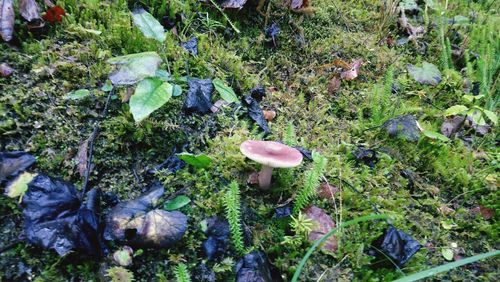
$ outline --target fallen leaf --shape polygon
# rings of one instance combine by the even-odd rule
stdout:
[[[160,22],[149,13],[140,7],[132,12],[132,16],[134,24],[138,27],[146,38],[152,38],[160,42],[165,41],[166,37],[163,26],[160,23]]]
[[[410,63],[407,67],[408,71],[413,78],[418,82],[422,84],[435,86],[441,82],[441,74],[438,68],[434,65],[427,62],[423,62],[422,67],[418,67],[411,64]]]
[[[309,7],[309,1],[307,0],[286,0],[285,3],[285,5],[289,7],[293,10],[297,10]]]
[[[13,33],[15,16],[14,11],[13,0],[0,0],[0,34],[4,41],[9,41],[12,39],[12,35]]]
[[[14,71],[14,69],[10,67],[7,63],[1,63],[0,66],[0,77],[8,77],[12,75]]]
[[[87,169],[88,157],[88,147],[89,139],[87,139],[82,142],[81,142],[76,156],[77,164],[77,169],[81,177],[84,177],[85,173]]]
[[[226,0],[220,4],[220,7],[224,8],[241,9],[247,1],[248,0]]]
[[[276,116],[276,112],[272,110],[263,110],[264,118],[268,121],[272,121]]]
[[[341,80],[337,77],[335,76],[329,81],[327,89],[329,95],[332,95],[339,91],[341,84]]]
[[[338,188],[335,186],[327,184],[329,183],[324,182],[322,183],[321,183],[318,189],[317,194],[318,197],[321,198],[329,200],[333,200],[336,193],[337,195],[338,191]]]
[[[19,10],[22,17],[29,22],[34,21],[32,20],[40,19],[40,9],[38,5],[35,0],[20,0],[19,6]]]
[[[460,131],[464,124],[464,122],[466,118],[463,116],[455,116],[451,117],[446,117],[445,120],[441,126],[441,132],[444,136],[449,137],[453,136],[455,134]]]
[[[229,103],[222,99],[220,99],[215,102],[211,108],[211,111],[214,113],[218,112],[221,108],[227,105],[229,105]]]
[[[419,140],[420,133],[422,131],[414,115],[408,114],[410,115],[405,115],[396,117],[388,120],[382,126],[387,132],[390,136],[397,137],[401,137],[405,140],[415,142]]]
[[[441,252],[443,257],[447,260],[449,261],[453,260],[454,255],[453,250],[452,250],[448,248],[443,248]]]
[[[188,81],[188,85],[189,87],[184,105],[184,110],[188,113],[198,113],[205,114],[211,112],[211,109],[213,106],[211,102],[212,97],[212,93],[214,90],[213,82],[209,79],[204,79],[190,78]]]
[[[303,211],[306,217],[313,221],[314,226],[310,232],[308,238],[310,242],[314,242],[322,237],[332,229],[335,228],[335,224],[329,215],[324,212],[323,210],[318,207],[314,206],[310,206]],[[337,238],[332,234],[325,242],[321,247],[324,250],[332,252],[336,252],[338,245]]]
[[[198,40],[196,37],[192,37],[192,38],[185,42],[182,42],[181,45],[183,48],[191,54],[193,55],[197,55],[198,53]]]
[[[60,6],[53,6],[48,9],[43,17],[44,20],[51,23],[61,22],[63,17],[65,14],[65,10]]]
[[[176,155],[184,162],[197,168],[206,168],[211,164],[212,160],[210,157],[204,154],[195,155],[188,153],[184,152]]]
[[[482,217],[486,220],[488,220],[492,218],[495,213],[495,210],[482,206],[478,206],[474,208],[469,211],[473,214],[481,214]]]
[[[10,151],[5,152],[0,152],[0,184],[9,179],[16,176],[31,166],[35,163],[35,157],[27,153],[20,151]]]
[[[120,68],[111,74],[109,78],[113,85],[130,85],[138,82],[147,77],[151,77],[155,76],[156,71],[162,61],[159,55],[155,52],[142,52],[144,53],[139,53],[116,57],[108,60],[109,64],[116,65]]]
[[[229,103],[238,103],[240,102],[236,94],[232,88],[224,83],[223,81],[217,78],[212,81],[216,91],[220,94],[222,99]]]
[[[179,196],[178,196],[172,200],[171,200],[166,203],[165,202],[164,208],[165,210],[170,211],[179,209],[185,206],[191,202],[191,201],[187,196],[181,195]]]

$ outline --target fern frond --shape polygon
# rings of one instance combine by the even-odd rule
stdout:
[[[232,241],[235,248],[240,255],[244,254],[246,252],[243,241],[243,233],[241,227],[241,218],[240,197],[240,193],[239,188],[237,183],[233,181],[229,186],[229,188],[225,195],[223,199],[224,204],[226,213],[226,218],[229,222]]]
[[[190,276],[188,272],[187,266],[183,263],[179,263],[175,268],[174,270],[174,274],[176,278],[177,282],[191,282]]]
[[[292,122],[289,122],[285,130],[283,138],[283,141],[286,145],[291,146],[296,146],[297,144],[297,139],[295,131],[295,128]]]
[[[306,172],[305,177],[304,184],[296,197],[293,212],[294,215],[298,215],[299,212],[309,204],[312,198],[316,194],[316,189],[320,184],[320,179],[326,167],[327,159],[323,156],[317,152],[313,152],[313,167]]]

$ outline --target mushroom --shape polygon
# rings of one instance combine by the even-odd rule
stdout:
[[[258,175],[259,184],[259,188],[263,190],[269,189],[271,181],[273,168],[288,168],[295,167],[301,164],[303,157],[301,153],[296,149],[280,143],[272,141],[261,141],[249,140],[242,143],[239,150],[248,158],[258,163],[262,164],[262,168]]]

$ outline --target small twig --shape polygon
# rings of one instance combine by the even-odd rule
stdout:
[[[87,165],[86,167],[84,181],[82,185],[82,192],[80,197],[83,198],[87,191],[87,188],[89,180],[90,173],[92,169],[93,151],[94,146],[94,142],[98,134],[100,126],[100,122],[106,117],[109,104],[111,97],[114,92],[113,88],[108,94],[103,112],[102,111],[100,120],[96,121],[94,127],[93,131],[89,139],[89,144]]]

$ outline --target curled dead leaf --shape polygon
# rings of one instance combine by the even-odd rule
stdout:
[[[276,116],[276,112],[272,110],[265,110],[263,111],[264,117],[267,121],[272,121]]]
[[[7,63],[1,63],[0,66],[0,77],[8,77],[12,75],[14,71]]]
[[[89,139],[85,139],[80,145],[76,156],[77,160],[77,168],[79,173],[82,177],[84,176],[87,169],[88,157],[88,147]]]
[[[305,216],[314,222],[314,226],[309,234],[308,240],[311,242],[314,242],[322,237],[332,229],[335,228],[335,224],[329,215],[324,212],[321,208],[314,206],[310,206],[304,210]],[[321,249],[332,252],[336,251],[338,247],[338,242],[336,236],[330,236],[321,247]]]
[[[40,9],[38,5],[35,0],[20,0],[19,6],[19,10],[22,17],[29,22],[31,22],[34,20],[41,19],[40,14]]]

